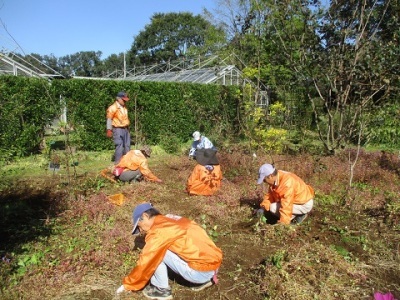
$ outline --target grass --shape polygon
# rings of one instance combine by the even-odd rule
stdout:
[[[211,197],[189,196],[184,192],[185,182],[195,164],[184,153],[176,155],[168,154],[156,146],[149,161],[150,169],[163,180],[163,184],[144,182],[133,184],[115,184],[100,176],[100,171],[110,165],[111,151],[101,153],[77,152],[73,158],[79,164],[66,168],[62,163],[59,171],[53,172],[48,169],[48,156],[31,156],[1,168],[0,201],[0,265],[1,299],[116,299],[114,294],[122,279],[134,266],[140,250],[134,250],[142,241],[133,239],[130,233],[132,210],[136,204],[150,200],[161,212],[179,214],[193,219],[205,229],[225,254],[219,274],[220,284],[196,294],[175,282],[171,282],[175,299],[372,299],[373,291],[390,292],[400,299],[400,277],[399,196],[400,192],[399,159],[396,154],[372,152],[362,152],[355,170],[353,187],[348,187],[348,153],[343,153],[333,157],[326,157],[278,155],[274,156],[278,168],[294,172],[315,188],[317,194],[314,208],[308,219],[299,226],[273,226],[257,220],[251,215],[263,192],[255,183],[259,165],[270,161],[270,156],[259,155],[255,158],[238,150],[231,153],[220,151],[218,155],[225,178],[221,190]],[[107,197],[121,192],[127,201],[121,206],[112,204]],[[142,299],[141,293],[126,293],[119,299]]]

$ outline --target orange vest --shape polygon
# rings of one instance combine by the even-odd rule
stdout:
[[[281,206],[279,211],[280,215],[279,223],[290,224],[291,219],[292,217],[293,207],[294,203],[299,205],[304,204],[310,200],[313,199],[315,194],[313,188],[305,183],[301,178],[294,174],[289,172],[278,170],[277,180],[274,186],[269,186],[268,192],[265,195],[263,200],[260,205],[268,211],[270,208],[270,204],[274,202],[280,202]]]
[[[126,127],[130,125],[130,121],[129,121],[127,108],[121,105],[116,101],[115,103],[110,106],[107,110],[106,114],[106,118],[112,120],[112,126],[115,127]]]
[[[146,243],[140,255],[135,268],[123,280],[124,287],[128,290],[138,291],[146,285],[163,259],[167,250],[169,250],[176,254],[183,260],[188,263],[189,267],[198,271],[212,271],[216,270],[220,267],[222,260],[222,251],[214,243],[207,234],[204,229],[193,221],[183,217],[168,215],[156,215],[152,226],[146,235],[145,240]]]
[[[116,166],[116,167],[120,167],[131,170],[139,170],[143,176],[147,179],[151,181],[157,181],[158,177],[153,174],[150,170],[148,166],[147,159],[143,153],[139,150],[131,150],[123,156],[120,161]]]
[[[214,169],[212,171],[208,171],[203,165],[197,164],[188,179],[186,189],[189,194],[198,195],[211,195],[215,193],[221,186],[222,174],[221,170],[220,165],[213,165]]]

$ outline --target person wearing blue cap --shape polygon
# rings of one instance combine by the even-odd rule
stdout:
[[[279,218],[278,224],[299,224],[304,221],[313,206],[314,192],[313,188],[305,183],[303,180],[293,173],[288,172],[276,169],[272,164],[263,164],[259,169],[259,177],[256,184],[268,183],[268,190],[260,204],[260,209],[257,211],[257,215],[263,215],[265,211],[268,211]]]
[[[133,227],[132,234],[145,233],[145,243],[135,267],[123,280],[123,284],[116,290],[117,294],[127,291],[141,291],[147,299],[172,299],[172,292],[169,284],[168,269],[179,275],[188,282],[193,291],[200,291],[217,283],[217,273],[222,261],[222,251],[214,243],[203,228],[193,221],[183,217],[174,215],[163,215],[149,203],[137,205],[133,212]]]
[[[106,112],[106,123],[107,137],[112,138],[115,145],[114,162],[116,164],[118,164],[122,156],[130,151],[131,141],[130,133],[129,129],[130,121],[128,117],[128,111],[126,107],[126,103],[129,99],[127,94],[123,90],[117,94],[115,102],[110,106],[108,108]]]

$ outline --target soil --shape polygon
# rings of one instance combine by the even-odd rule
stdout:
[[[373,299],[373,292],[391,292],[400,300],[399,210],[393,209],[395,201],[399,201],[400,181],[397,168],[381,168],[378,173],[382,180],[392,180],[392,185],[378,184],[372,179],[377,173],[370,168],[371,154],[364,153],[360,158],[359,170],[354,179],[358,184],[358,190],[347,190],[348,176],[339,175],[347,172],[348,162],[345,158],[315,158],[310,156],[294,157],[275,157],[276,161],[281,160],[279,168],[294,172],[315,188],[317,194],[315,207],[307,219],[300,225],[283,226],[273,224],[275,220],[268,215],[266,223],[261,222],[251,214],[257,208],[263,192],[262,187],[255,185],[258,167],[270,158],[262,157],[255,161],[249,156],[220,152],[219,156],[225,177],[221,190],[211,197],[189,196],[184,192],[185,181],[196,163],[183,156],[172,156],[165,160],[149,159],[150,169],[165,182],[161,184],[146,182],[118,185],[106,180],[102,188],[86,187],[89,178],[100,180],[97,174],[90,174],[74,183],[75,189],[70,189],[63,180],[53,177],[22,180],[16,184],[19,188],[2,192],[0,202],[2,207],[13,207],[12,213],[3,213],[0,234],[1,239],[4,243],[0,250],[3,260],[13,253],[23,252],[21,245],[34,242],[54,234],[54,229],[46,231],[42,224],[56,219],[66,224],[78,215],[87,217],[81,221],[93,230],[99,230],[98,237],[105,248],[93,250],[91,259],[86,253],[80,260],[91,260],[89,265],[72,258],[60,257],[58,266],[33,271],[23,278],[17,292],[11,293],[5,285],[4,298],[10,299],[17,294],[20,299],[59,299],[64,300],[81,299],[144,299],[140,293],[126,293],[116,297],[115,290],[121,285],[121,280],[133,266],[142,245],[140,239],[135,240],[129,235],[131,213],[134,206],[143,201],[150,201],[163,213],[173,213],[191,218],[204,227],[224,253],[223,262],[218,274],[219,284],[200,292],[195,293],[177,281],[171,281],[174,299],[243,299]],[[107,203],[107,195],[123,193],[127,200],[121,207]],[[29,285],[38,284],[38,280],[43,280],[45,291],[29,294]],[[106,251],[110,249],[123,249],[109,253],[102,253],[102,262],[95,263],[100,251]],[[114,268],[113,264],[120,264],[128,256],[132,257],[132,263]],[[115,215],[114,227],[107,227],[109,217]],[[103,221],[103,228],[97,229]],[[114,237],[114,243],[107,240]],[[399,161],[392,159],[394,165]]]

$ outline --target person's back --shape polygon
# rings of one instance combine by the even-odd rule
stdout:
[[[200,164],[197,164],[189,177],[187,181],[187,186],[186,191],[191,195],[212,195],[220,188],[221,184],[222,177],[222,173],[220,165],[208,165],[204,166]]]
[[[162,182],[162,180],[160,179],[151,172],[148,165],[147,157],[150,157],[151,150],[148,146],[144,146],[141,150],[132,150],[123,156],[120,161],[116,166],[117,167],[123,168],[126,170],[134,171],[138,170],[140,175],[142,175],[148,180],[158,182]],[[139,174],[131,174],[133,175],[128,177],[136,176]],[[125,171],[120,175],[124,175]]]
[[[189,158],[191,157],[195,157],[196,155],[196,150],[201,149],[212,149],[216,151],[217,151],[217,149],[209,139],[205,136],[201,135],[199,131],[195,131],[192,136],[193,136],[193,140],[190,151],[189,152]]]
[[[186,187],[186,191],[191,195],[211,195],[215,193],[221,186],[222,174],[221,168],[215,151],[211,149],[199,149],[197,151],[196,160],[198,163],[193,170],[187,181]]]
[[[145,233],[145,244],[139,256],[139,260],[128,276],[124,277],[123,283],[117,290],[117,294],[127,291],[141,291],[145,297],[151,299],[164,299],[168,300],[173,298],[169,282],[169,273],[175,273],[189,283],[193,291],[200,291],[218,283],[217,274],[223,258],[222,250],[216,246],[203,228],[195,222],[187,218],[171,214],[163,215],[149,203],[142,203],[135,207],[132,217],[133,225],[132,234]]]
[[[314,190],[308,185],[299,177],[293,173],[281,170],[278,170],[278,175],[279,181],[277,187],[270,187],[270,191],[273,198],[277,201],[281,199],[283,195],[287,194],[287,190],[289,189],[293,190],[292,195],[292,199],[293,204],[303,204],[314,197]]]
[[[128,168],[132,170],[138,169],[141,164],[147,160],[143,153],[139,150],[131,150],[121,158],[120,162],[117,165],[117,167]]]

